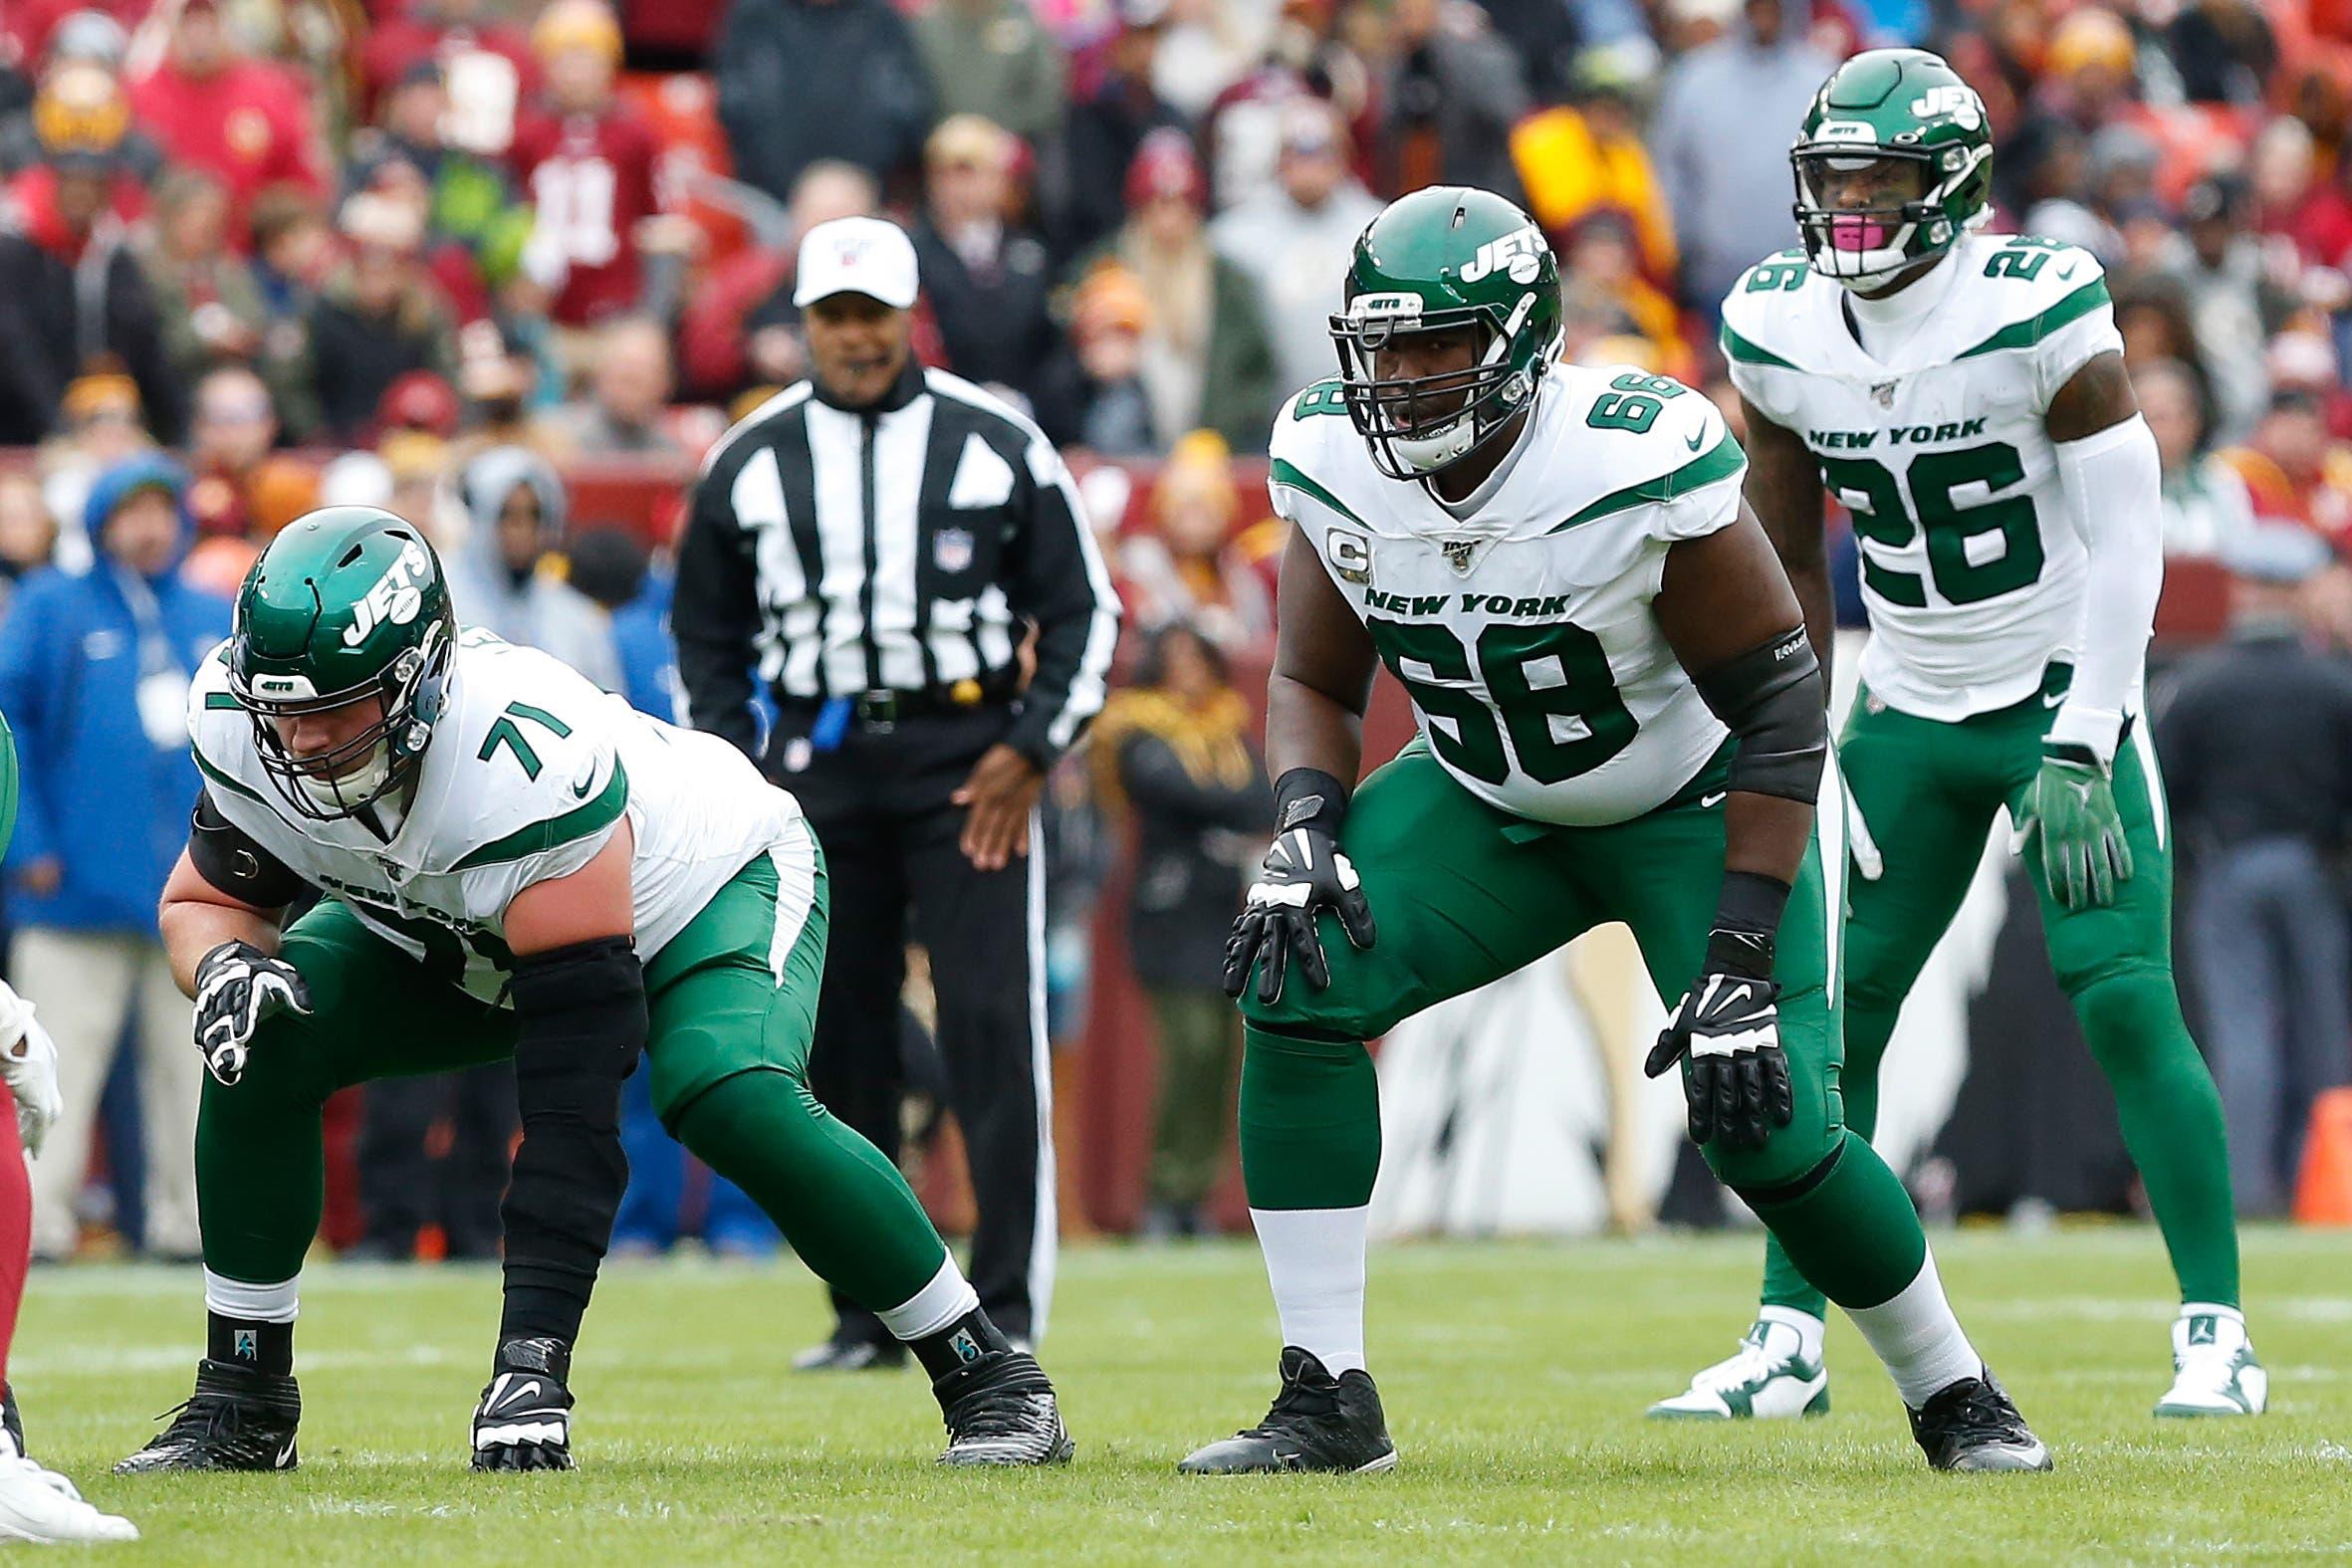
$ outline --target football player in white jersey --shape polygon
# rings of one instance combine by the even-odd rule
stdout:
[[[666,1127],[763,1206],[812,1268],[877,1312],[931,1372],[950,1436],[943,1463],[1036,1465],[1070,1456],[1051,1386],[1033,1358],[996,1331],[896,1169],[819,1106],[805,1083],[828,909],[823,855],[795,803],[725,743],[644,717],[549,656],[459,627],[437,557],[417,529],[374,508],[332,508],[302,518],[272,541],[238,593],[234,634],[207,660],[190,697],[194,755],[205,781],[188,846],[165,890],[160,925],[209,1068],[196,1147],[208,1331],[192,1397],[121,1471],[293,1468],[300,1401],[292,1364],[300,1268],[322,1217],[322,1104],[345,1085],[513,1057],[523,1131],[505,1204],[504,1310],[490,1378],[472,1421],[475,1469],[571,1468],[571,1354],[627,1175],[617,1125],[621,1081],[641,1064]],[[325,896],[288,925],[282,913],[309,889]]]
[[[1364,1354],[1365,1218],[1380,1155],[1376,1078],[1363,1042],[1425,1007],[1505,977],[1603,921],[1629,922],[1662,996],[1682,998],[1646,1068],[1682,1071],[1691,1131],[1711,1164],[1837,1298],[1888,1364],[1929,1461],[1942,1468],[2046,1468],[2050,1459],[1977,1356],[1947,1305],[1915,1212],[1894,1175],[1839,1120],[1833,927],[1844,854],[1815,845],[1813,810],[1827,745],[1820,680],[1787,579],[1740,494],[1743,454],[1705,398],[1661,376],[1560,367],[1558,273],[1540,230],[1506,199],[1446,186],[1402,197],[1358,239],[1334,333],[1343,376],[1305,389],[1279,413],[1272,443],[1274,504],[1295,526],[1283,566],[1280,647],[1269,696],[1268,756],[1277,781],[1277,835],[1234,933],[1226,979],[1248,1021],[1240,1120],[1246,1183],[1284,1332],[1280,1393],[1262,1422],[1183,1460],[1187,1472],[1383,1470],[1397,1461]],[[1358,788],[1361,715],[1383,661],[1411,695],[1422,735]]]
[[[1839,758],[1855,811],[1856,870],[1846,931],[1844,1111],[1856,1133],[1873,1130],[1881,1059],[1905,996],[1966,895],[1995,817],[2005,809],[2025,850],[2053,969],[2115,1093],[2121,1124],[2176,1269],[2183,1303],[2173,1330],[2174,1380],[2156,1414],[2235,1416],[2263,1409],[2266,1380],[2245,1334],[2221,1101],[2179,1009],[2170,961],[2170,840],[2155,755],[2141,713],[2142,672],[2162,571],[2158,449],[2137,409],[2099,263],[2069,244],[1985,233],[1992,147],[1981,101],[1938,56],[1884,49],[1849,59],[1819,91],[1792,150],[1802,246],[1753,267],[1725,302],[1721,339],[1748,419],[1748,498],[1790,568],[1824,659],[1831,629],[1821,548],[1825,489],[1852,516],[1872,629]],[[1780,1247],[1769,1247],[1760,1316],[1739,1350],[1652,1414],[1700,1417],[1789,1416],[1827,1407],[1820,1292]]]

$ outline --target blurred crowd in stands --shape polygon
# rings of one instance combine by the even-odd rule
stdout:
[[[453,564],[464,618],[554,650],[651,712],[675,714],[663,546],[695,464],[733,418],[804,372],[792,274],[796,237],[825,218],[884,211],[909,225],[923,269],[918,353],[1006,394],[1078,458],[1083,493],[1129,606],[1142,679],[1111,708],[1094,758],[1057,782],[1057,1016],[1073,1035],[1091,892],[1111,841],[1142,844],[1129,906],[1174,1097],[1149,1180],[1156,1227],[1190,1230],[1222,1161],[1232,1016],[1207,1008],[1215,957],[1147,927],[1156,918],[1222,931],[1263,784],[1236,676],[1267,656],[1280,541],[1254,462],[1285,397],[1336,368],[1325,331],[1350,241],[1388,195],[1439,180],[1502,190],[1532,212],[1563,259],[1568,357],[1678,374],[1734,405],[1712,342],[1717,301],[1748,263],[1793,243],[1785,147],[1815,86],[1847,52],[1890,42],[1936,46],[1983,93],[1997,139],[1998,224],[2083,244],[2105,263],[2138,389],[2164,453],[2168,553],[2268,562],[2247,579],[2277,587],[2275,526],[2323,545],[2263,611],[2340,650],[2352,636],[2352,4],[2344,0],[15,0],[0,8],[0,699],[40,780],[8,863],[8,916],[20,933],[72,936],[109,1007],[77,1106],[86,1146],[116,1034],[132,1034],[154,964],[150,911],[196,784],[183,754],[153,743],[160,675],[226,626],[225,598],[271,534],[322,502],[379,503],[431,530]],[[147,1236],[164,1253],[190,1244],[171,1170],[186,1110],[148,1082]],[[644,516],[582,515],[580,473],[618,464],[664,497]],[[400,1213],[371,1234],[397,1254],[425,1223],[470,1247],[481,1219]],[[103,649],[120,657],[119,690],[77,679]],[[438,1112],[409,1106],[403,1146]]]

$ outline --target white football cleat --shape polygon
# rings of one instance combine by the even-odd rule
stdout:
[[[2153,1410],[2157,1417],[2226,1417],[2259,1415],[2266,1409],[2267,1373],[2256,1360],[2241,1316],[2232,1311],[2205,1308],[2184,1311],[2172,1329],[2176,1377],[2173,1386]]]
[[[1799,1331],[1785,1322],[1760,1320],[1753,1325],[1736,1355],[1697,1373],[1687,1391],[1650,1407],[1647,1413],[1652,1418],[1716,1420],[1776,1419],[1825,1414],[1830,1408],[1824,1359],[1805,1359]]]
[[[0,1457],[0,1541],[20,1541],[44,1544],[61,1544],[134,1541],[140,1533],[128,1519],[104,1513],[84,1499],[69,1479],[27,1458]]]

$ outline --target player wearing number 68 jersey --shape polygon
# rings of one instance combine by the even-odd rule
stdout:
[[[828,910],[823,857],[796,803],[725,743],[644,717],[547,655],[459,627],[436,555],[418,531],[377,509],[313,512],[274,539],[239,591],[234,631],[195,680],[189,719],[203,785],[188,846],[165,890],[160,925],[209,1068],[196,1148],[209,1336],[191,1400],[123,1471],[292,1468],[300,1407],[291,1353],[300,1267],[322,1217],[321,1106],[341,1086],[513,1057],[523,1132],[505,1205],[505,1305],[491,1373],[473,1420],[476,1469],[571,1468],[572,1352],[626,1177],[616,1122],[622,1078],[644,1069],[666,1127],[763,1206],[814,1269],[876,1312],[932,1372],[956,1463],[1046,1463],[1069,1456],[1052,1390],[1035,1360],[998,1333],[895,1169],[816,1105],[805,1084]],[[290,924],[282,916],[307,888],[325,896]]]
[[[1880,1062],[1905,996],[1966,895],[1995,816],[2008,812],[2037,893],[2052,967],[2108,1079],[2182,1288],[2173,1383],[2159,1415],[2256,1414],[2266,1391],[2239,1312],[2237,1253],[2219,1097],[2180,1013],[2170,964],[2170,840],[2154,752],[2141,713],[2142,668],[2162,573],[2158,451],[2134,399],[2100,264],[2076,246],[1985,232],[1992,146],[1981,101],[1942,60],[1918,50],[1880,50],[1849,59],[1822,87],[1792,148],[1801,245],[1753,267],[1725,302],[1721,341],[1748,417],[1748,500],[1786,558],[1823,657],[1830,628],[1821,547],[1824,490],[1853,518],[1872,632],[1838,756],[1855,809],[1856,869],[1845,933],[1847,1123],[1866,1136],[1874,1126]],[[1826,1404],[1819,1292],[1778,1246],[1769,1249],[1761,1316],[1741,1350],[1653,1413],[1704,1417],[1791,1415]]]
[[[1833,917],[1844,867],[1834,800],[1812,833],[1827,742],[1819,675],[1788,580],[1741,497],[1742,451],[1708,401],[1674,381],[1629,370],[1560,366],[1558,274],[1541,232],[1510,202],[1484,191],[1440,186],[1400,198],[1358,240],[1333,335],[1344,374],[1300,393],[1278,416],[1271,449],[1275,507],[1295,525],[1283,566],[1279,656],[1270,686],[1267,752],[1278,781],[1276,835],[1230,945],[1226,981],[1247,1014],[1240,1129],[1246,1184],[1285,1335],[1281,1393],[1262,1422],[1185,1459],[1188,1472],[1383,1469],[1397,1461],[1363,1351],[1366,1214],[1380,1153],[1376,1079],[1363,1043],[1419,1009],[1507,976],[1602,922],[1628,922],[1662,996],[1682,999],[1647,1067],[1682,1073],[1691,1131],[1713,1167],[1826,1285],[1887,1360],[1931,1462],[1946,1468],[2040,1468],[2049,1459],[1968,1344],[1946,1302],[1916,1215],[1898,1181],[1840,1121]],[[1383,662],[1412,696],[1421,736],[1358,788],[1361,713]]]

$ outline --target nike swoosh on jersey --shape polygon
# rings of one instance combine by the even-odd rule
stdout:
[[[1719,790],[1701,796],[1697,804],[1703,809],[1708,809],[1723,802],[1727,797],[1729,791]]]
[[[2078,264],[2070,262],[2065,268],[2057,271],[2055,275],[2061,282],[2072,276]]]
[[[593,784],[593,778],[592,773],[588,778],[585,779],[578,784],[574,786],[572,791],[576,798],[586,799]]]
[[[1687,448],[1694,452],[1698,451],[1707,434],[1706,429],[1703,425],[1700,430],[1696,431],[1686,442]]]

